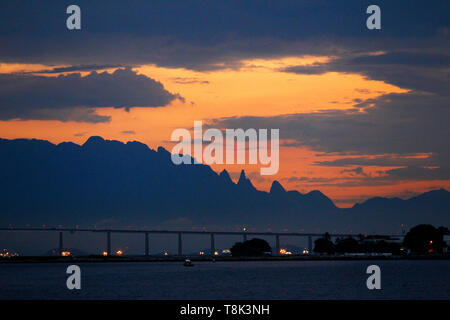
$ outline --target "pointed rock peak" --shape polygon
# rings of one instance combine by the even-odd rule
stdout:
[[[274,180],[271,187],[270,192],[271,194],[278,193],[285,193],[286,191],[283,187],[278,181]]]
[[[82,145],[85,146],[93,146],[101,144],[105,142],[105,141],[102,137],[98,136],[92,136]]]
[[[246,182],[247,178],[246,177],[245,172],[243,169],[240,174],[239,181],[238,179],[238,184],[242,184],[242,183]]]
[[[224,169],[219,175],[222,179],[223,180],[226,182],[230,182],[231,184],[232,180],[228,172]]]
[[[243,170],[242,169],[239,180],[237,184],[237,185],[245,188],[254,189],[256,190],[254,186],[252,184],[250,180],[251,179],[246,178],[245,171]]]

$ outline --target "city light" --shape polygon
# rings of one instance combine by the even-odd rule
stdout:
[[[214,253],[215,256],[218,256],[219,254],[218,250],[217,252],[216,250]]]
[[[71,256],[71,252],[69,251],[62,251],[61,254],[61,256],[65,256],[63,257],[67,256]]]
[[[204,252],[202,250],[199,254],[200,256],[204,255]]]
[[[116,253],[116,255],[120,256],[124,253],[123,252],[122,250],[118,250]]]
[[[107,256],[109,254],[105,251],[103,251],[102,254],[103,256]]]
[[[3,257],[7,258],[12,257],[19,256],[19,254],[15,252],[11,252],[7,249],[4,249],[0,251],[0,257]]]
[[[287,249],[281,248],[279,252],[281,255],[291,255],[292,253],[292,252],[285,250]]]

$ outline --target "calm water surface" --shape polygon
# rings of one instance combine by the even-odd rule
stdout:
[[[56,263],[36,264],[0,264],[0,299],[450,299],[450,261],[275,261],[253,262],[198,262],[190,269],[177,262],[105,263],[79,263],[82,273],[82,289],[69,291],[66,287],[66,269],[69,264]],[[372,264],[380,265],[382,290],[368,290],[366,286],[366,267]]]

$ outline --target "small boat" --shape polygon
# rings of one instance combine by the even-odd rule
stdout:
[[[192,267],[195,265],[190,261],[192,260],[186,259],[184,263],[184,266],[187,267]]]

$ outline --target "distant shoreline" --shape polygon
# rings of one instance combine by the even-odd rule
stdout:
[[[105,263],[112,262],[182,262],[187,258],[194,262],[231,262],[254,261],[347,261],[370,260],[450,260],[450,255],[420,255],[398,256],[373,256],[369,255],[359,256],[294,256],[285,257],[287,256],[249,257],[214,257],[214,260],[210,257],[187,256],[159,257],[151,256],[147,257],[143,256],[112,257],[90,256],[67,257],[26,256],[20,257],[0,258],[0,264],[21,263],[80,263],[101,262]]]

